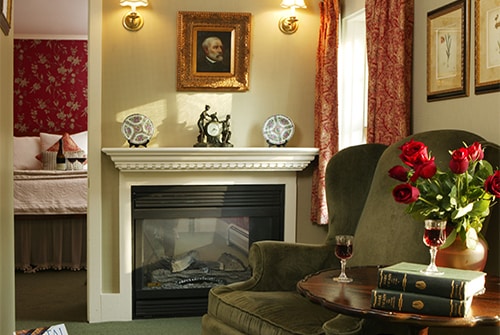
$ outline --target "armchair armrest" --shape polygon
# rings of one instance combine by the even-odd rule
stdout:
[[[323,269],[338,266],[339,263],[334,254],[333,246],[282,242],[278,241],[260,241],[252,244],[249,253],[249,263],[252,270],[252,276],[248,281],[231,284],[230,287],[234,290],[278,291],[295,291],[297,282],[307,275]]]

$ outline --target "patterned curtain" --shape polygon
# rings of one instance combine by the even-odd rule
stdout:
[[[338,151],[338,99],[337,76],[337,67],[338,37],[340,9],[339,0],[325,0],[319,3],[320,9],[320,26],[317,59],[315,110],[315,135],[314,144],[319,150],[318,166],[313,175],[311,217],[311,221],[318,224],[328,224],[328,214],[326,202],[325,187],[325,172],[327,163],[336,151]]]
[[[367,142],[374,143],[392,144],[410,134],[411,110],[411,80],[414,8],[414,0],[366,0],[366,23],[368,63],[369,70]]]

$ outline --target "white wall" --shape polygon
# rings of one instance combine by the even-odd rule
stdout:
[[[105,321],[101,296],[117,294],[122,286],[119,277],[119,248],[118,173],[107,156],[99,155],[100,148],[128,146],[120,131],[123,118],[132,113],[144,113],[155,122],[156,133],[148,147],[192,147],[198,134],[196,123],[200,113],[207,103],[221,116],[231,114],[232,143],[237,147],[267,147],[262,135],[262,125],[268,116],[278,113],[289,115],[296,124],[296,133],[287,146],[298,147],[313,147],[315,62],[319,25],[319,10],[317,0],[306,1],[309,8],[297,11],[300,27],[295,35],[285,35],[278,30],[278,19],[288,13],[279,6],[279,1],[259,0],[244,2],[217,0],[212,1],[194,0],[188,2],[183,0],[150,2],[148,7],[139,9],[145,20],[144,28],[137,32],[129,32],[122,27],[121,20],[127,9],[112,1],[90,0],[89,60],[89,127],[90,141],[89,166],[90,188],[88,231],[89,235],[89,317],[91,322]],[[177,15],[178,11],[248,12],[252,14],[249,76],[250,88],[248,92],[176,92],[177,54],[177,42]],[[304,205],[297,212],[309,214],[310,190],[310,172],[300,177],[299,203]],[[308,218],[299,225],[313,227]],[[102,8],[102,20],[94,15]],[[102,35],[96,31],[102,27]]]

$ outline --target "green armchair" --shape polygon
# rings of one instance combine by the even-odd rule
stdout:
[[[381,265],[407,261],[425,264],[429,261],[428,250],[422,242],[422,225],[403,212],[405,208],[392,199],[391,192],[394,182],[386,173],[394,165],[399,164],[399,146],[411,138],[421,141],[430,147],[438,165],[444,167],[449,161],[449,150],[480,140],[486,148],[486,158],[495,166],[500,165],[499,147],[472,133],[456,130],[437,130],[413,135],[388,147],[380,144],[368,144],[351,147],[338,152],[330,161],[327,168],[326,183],[327,201],[330,214],[330,222],[324,244],[317,245],[268,241],[254,242],[250,249],[248,262],[252,268],[252,277],[247,281],[212,288],[209,293],[208,311],[202,318],[202,335],[239,334],[286,335],[297,334],[361,334],[378,333],[396,330],[393,325],[341,315],[309,301],[296,292],[296,283],[308,274],[327,268],[339,268],[339,262],[333,253],[334,235],[339,234],[355,234],[354,253],[347,266]],[[490,244],[490,253],[486,271],[498,275],[498,239],[499,213],[497,205],[490,218],[487,239]]]

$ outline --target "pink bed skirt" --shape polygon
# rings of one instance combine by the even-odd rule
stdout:
[[[51,216],[15,216],[15,262],[16,270],[21,270],[25,272],[33,272],[50,269],[57,270],[68,269],[76,271],[86,269],[86,254],[87,250],[86,231],[86,215],[55,215]]]

